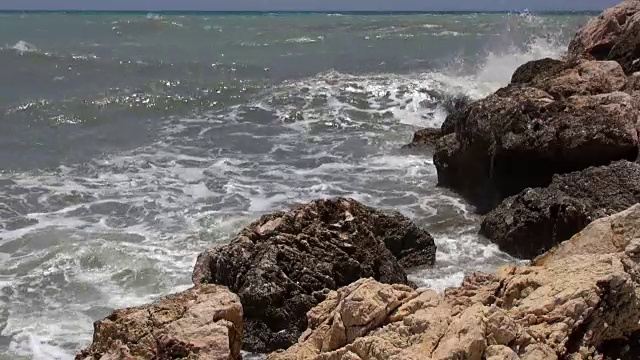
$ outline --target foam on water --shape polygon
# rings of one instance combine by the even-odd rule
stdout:
[[[415,271],[410,277],[420,285],[440,289],[459,284],[466,272],[491,269],[513,260],[476,235],[478,219],[458,196],[436,186],[436,172],[430,156],[398,154],[397,149],[409,140],[417,127],[439,126],[446,115],[446,101],[461,95],[477,100],[505,84],[514,67],[530,59],[558,54],[557,44],[533,39],[525,52],[515,48],[491,54],[475,73],[463,75],[451,70],[400,75],[396,74],[349,75],[332,70],[299,80],[287,81],[256,94],[249,102],[217,110],[199,117],[166,119],[158,138],[149,145],[121,153],[108,154],[87,163],[50,170],[2,174],[0,199],[7,205],[0,210],[0,309],[0,341],[10,342],[7,358],[71,359],[75,351],[90,340],[93,320],[106,316],[114,308],[142,304],[189,286],[189,276],[197,253],[215,243],[226,243],[239,229],[262,214],[323,197],[349,196],[375,207],[401,211],[432,232],[438,245],[437,267]]]

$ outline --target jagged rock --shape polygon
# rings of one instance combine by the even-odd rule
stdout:
[[[315,201],[286,213],[282,212],[264,216],[240,232],[230,244],[208,250],[199,256],[193,274],[193,283],[214,283],[227,286],[241,297],[245,315],[245,329],[244,348],[250,351],[263,352],[288,347],[295,342],[307,325],[305,313],[323,300],[328,292],[363,278],[372,277],[387,284],[410,284],[402,267],[434,264],[436,247],[431,236],[398,212],[384,213],[363,205],[353,199],[340,199]]]
[[[543,255],[535,259],[535,265],[541,265],[574,255],[585,254],[606,254],[622,252],[635,240],[640,241],[640,203],[626,210],[607,217],[601,218],[594,221],[581,231],[570,239],[563,242]],[[633,252],[628,256],[633,257]]]
[[[458,120],[457,119],[464,116],[466,108],[472,101],[467,97],[459,97],[443,99],[443,106],[448,113],[448,115],[440,129],[434,128],[427,128],[416,131],[413,139],[410,144],[403,146],[403,149],[433,149],[439,139],[446,135],[453,133],[455,130],[455,125]]]
[[[569,66],[567,62],[550,58],[546,58],[542,59],[530,61],[520,66],[514,73],[511,79],[511,83],[516,84],[523,84],[530,83],[536,80],[536,79],[547,78],[555,75]]]
[[[483,213],[492,209],[508,196],[514,195],[528,187],[548,186],[554,174],[571,172],[592,166],[603,165],[619,159],[636,160],[638,153],[638,132],[636,128],[639,112],[633,97],[623,92],[597,94],[600,90],[607,91],[625,86],[619,73],[601,84],[600,79],[608,68],[620,67],[614,63],[583,62],[579,65],[591,69],[585,72],[572,68],[559,73],[557,78],[536,81],[539,86],[555,90],[562,95],[591,93],[591,95],[576,95],[557,100],[547,92],[531,86],[509,86],[486,98],[469,105],[463,116],[457,114],[455,127],[448,123],[447,128],[455,128],[455,133],[447,135],[438,141],[434,156],[434,162],[438,171],[438,184],[458,191],[477,207],[478,212]],[[560,82],[559,78],[572,78]]]
[[[475,274],[467,278],[461,287],[448,290],[444,296],[430,290],[407,293],[408,289],[393,289],[389,286],[367,280],[330,294],[328,301],[310,311],[309,328],[294,346],[285,351],[270,354],[268,360],[375,360],[516,359],[525,360],[560,359],[597,359],[614,344],[627,341],[627,336],[633,336],[639,329],[640,312],[639,265],[622,253],[617,254],[574,256],[551,263],[543,267],[504,267],[495,274]],[[357,327],[359,337],[345,337],[349,324],[367,324]],[[388,313],[384,319],[377,315]]]
[[[629,19],[640,11],[640,1],[636,0],[628,0],[606,10],[598,17],[591,20],[582,28],[578,32],[569,45],[569,55],[572,57],[589,57],[601,60],[608,59],[612,59],[611,52],[619,41],[622,35],[629,30],[628,27]]]
[[[486,216],[481,227],[481,232],[500,247],[504,251],[520,258],[534,258],[576,234],[594,220],[626,209],[640,201],[640,164],[620,160],[608,166],[594,167],[578,172],[555,176],[549,186],[545,188],[528,189],[513,197],[507,199],[498,207]]]
[[[243,328],[243,313],[239,298],[224,287],[213,285],[201,285],[181,293],[162,298],[157,304],[118,310],[108,317],[94,324],[93,344],[76,356],[76,360],[125,360],[168,359],[237,360],[241,359],[240,353]]]
[[[626,73],[631,74],[640,70],[640,12],[628,18],[623,28],[622,33],[617,39],[615,44],[612,48],[607,58],[619,62]]]
[[[412,142],[410,144],[403,146],[403,149],[416,149],[431,148],[435,147],[436,142],[443,136],[441,129],[435,128],[425,128],[415,132]]]

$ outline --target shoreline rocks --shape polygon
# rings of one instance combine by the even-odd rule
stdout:
[[[565,258],[573,255],[596,254],[606,254],[622,252],[630,246],[634,241],[640,242],[640,204],[636,204],[628,209],[610,216],[601,218],[594,221],[581,231],[570,239],[560,244],[534,260],[534,264],[539,266]],[[632,252],[627,254],[631,257],[639,255]]]
[[[639,43],[637,36],[639,23],[640,3],[636,0],[628,0],[606,10],[599,16],[591,20],[582,28],[578,32],[570,43],[569,48],[569,56],[573,58],[591,58],[599,60],[614,60],[620,63],[628,75],[640,69],[634,61],[640,54],[637,50]]]
[[[594,167],[578,172],[555,176],[549,187],[528,189],[513,197],[508,198],[498,207],[485,216],[481,226],[481,233],[499,246],[501,250],[520,258],[531,259],[543,253],[561,242],[570,238],[594,220],[623,210],[640,202],[640,164],[620,160],[608,166]]]
[[[282,212],[264,216],[244,229],[229,244],[208,250],[199,256],[193,274],[194,284],[214,283],[227,286],[239,295],[244,308],[245,324],[244,350],[255,352],[266,352],[287,347],[294,343],[307,326],[305,313],[323,300],[330,291],[350,284],[362,278],[372,277],[383,283],[411,285],[402,267],[429,266],[434,264],[436,247],[432,237],[398,212],[385,213],[363,205],[352,199],[316,200],[289,212]]]
[[[243,339],[245,349],[262,352],[291,347],[268,354],[268,360],[436,360],[460,358],[478,360],[601,359],[605,358],[636,359],[640,353],[640,165],[637,161],[640,129],[640,75],[640,0],[629,0],[605,12],[578,32],[565,60],[543,59],[524,64],[513,75],[511,84],[474,104],[456,100],[448,103],[450,114],[440,129],[420,130],[408,148],[434,148],[439,184],[456,190],[486,214],[481,231],[506,251],[519,257],[536,258],[533,266],[506,266],[491,274],[478,273],[467,276],[460,287],[447,289],[443,295],[431,290],[418,290],[408,281],[404,268],[434,264],[436,248],[432,236],[398,213],[382,213],[350,199],[319,200],[290,211],[267,215],[242,230],[230,244],[210,249],[199,256],[193,274],[194,288],[162,299],[156,304],[119,310],[95,324],[93,343],[75,358],[79,360],[207,359],[238,360]]]
[[[550,183],[553,175],[567,173],[624,159],[634,161],[638,156],[639,143],[637,124],[640,111],[632,95],[620,91],[627,82],[620,66],[614,62],[585,61],[561,71],[550,78],[533,79],[529,84],[511,85],[486,98],[469,105],[463,114],[457,113],[450,115],[454,120],[447,119],[442,128],[453,128],[454,132],[443,137],[436,144],[434,160],[438,173],[438,184],[457,191],[474,205],[479,213],[485,213],[493,209],[503,200],[529,187],[543,187]]]
[[[403,150],[419,149],[423,149],[434,148],[438,140],[444,136],[442,130],[438,128],[425,128],[415,132],[412,142],[402,147]]]
[[[146,359],[241,360],[240,352],[243,332],[243,313],[239,298],[225,287],[214,285],[202,285],[183,292],[165,297],[155,304],[117,310],[110,316],[94,323],[94,334],[92,344],[76,356],[76,360],[139,360]]]
[[[551,263],[543,267],[504,267],[494,274],[474,274],[467,277],[461,287],[447,290],[444,295],[429,290],[407,293],[408,289],[398,289],[370,280],[362,280],[329,295],[327,300],[309,312],[309,328],[295,345],[287,350],[270,354],[267,360],[364,360],[493,359],[497,360],[512,359],[530,360],[545,359],[599,359],[604,352],[613,353],[621,349],[613,344],[626,344],[628,336],[634,336],[640,327],[640,290],[637,276],[640,266],[624,254],[619,254],[574,256]]]

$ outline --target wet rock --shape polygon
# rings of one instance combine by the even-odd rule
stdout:
[[[610,216],[598,219],[589,224],[588,226],[568,240],[563,242],[534,261],[535,265],[542,265],[575,255],[592,254],[606,254],[624,252],[634,240],[640,241],[640,203],[628,209]],[[639,256],[630,251],[627,255],[633,258]]]
[[[448,115],[443,123],[441,127],[442,136],[454,133],[456,130],[456,126],[460,120],[465,118],[467,110],[469,106],[472,102],[470,99],[465,97],[466,98],[461,98],[457,101],[450,104],[453,106],[448,107]]]
[[[572,78],[559,83],[556,78],[543,81],[536,85],[557,91],[556,96],[591,93],[590,95],[575,95],[557,100],[549,92],[530,86],[509,86],[484,99],[470,105],[464,115],[456,118],[455,132],[440,139],[436,145],[434,160],[438,173],[438,185],[451,188],[459,192],[475,205],[480,214],[491,210],[505,198],[518,193],[528,187],[539,187],[548,185],[553,175],[579,170],[592,166],[604,165],[619,159],[636,160],[638,153],[638,132],[636,126],[639,113],[634,96],[621,92],[597,94],[600,90],[608,91],[625,85],[618,76],[612,76],[605,84],[595,80],[600,78],[610,66],[617,67],[614,63],[601,64],[590,68],[598,75],[584,75],[572,79],[575,69],[561,72],[558,76]],[[589,62],[584,66],[594,65]]]
[[[416,291],[412,293],[370,280],[364,280],[330,294],[328,299],[309,312],[309,328],[294,346],[285,351],[270,354],[268,360],[415,360],[466,359],[474,360],[537,359],[593,359],[602,357],[601,349],[611,350],[613,344],[628,344],[628,337],[637,333],[640,319],[640,294],[637,274],[640,266],[622,253],[607,255],[572,256],[542,267],[504,267],[494,274],[475,274],[468,277],[461,287],[447,290],[444,296],[433,291]],[[350,331],[354,323],[356,331]]]
[[[245,329],[244,348],[249,351],[264,352],[287,347],[295,342],[307,325],[305,314],[314,306],[325,299],[328,292],[350,284],[362,278],[372,277],[383,283],[410,285],[403,268],[434,264],[436,248],[432,237],[399,213],[384,213],[363,205],[353,199],[316,200],[286,213],[282,212],[264,216],[240,232],[230,244],[208,250],[199,256],[193,274],[193,283],[214,283],[227,286],[241,297],[245,315]]]
[[[304,121],[304,113],[301,111],[291,111],[288,115],[284,117],[284,122],[287,123],[292,123],[300,121]]]
[[[426,149],[435,147],[436,142],[443,136],[441,129],[435,128],[427,128],[416,131],[416,132],[411,143],[407,145],[403,146],[403,149]]]
[[[213,285],[202,285],[183,292],[162,298],[157,304],[118,310],[108,317],[94,324],[93,344],[76,356],[76,360],[117,360],[176,359],[241,360],[240,352],[243,327],[242,319],[243,313],[239,298],[224,287]]]
[[[618,161],[608,166],[592,167],[582,171],[555,176],[549,186],[545,188],[527,189],[515,196],[507,199],[498,207],[486,216],[481,227],[481,232],[506,252],[520,258],[534,258],[576,234],[594,220],[626,209],[640,202],[640,164],[625,161]]]
[[[567,62],[560,60],[549,58],[543,58],[545,59],[536,60],[528,62],[520,66],[514,73],[511,79],[511,83],[516,84],[523,84],[530,83],[537,79],[550,77],[567,68]]]
[[[438,140],[444,136],[455,132],[455,126],[459,118],[464,117],[467,106],[472,102],[468,97],[462,96],[457,96],[441,99],[442,105],[449,115],[446,118],[440,129],[434,128],[429,128],[418,130],[414,135],[414,137],[411,143],[403,147],[403,149],[433,149],[435,146]]]
[[[621,3],[614,7],[607,9],[599,16],[591,20],[582,28],[577,33],[570,43],[569,48],[569,55],[572,57],[588,57],[602,60],[607,59],[611,59],[610,52],[618,42],[622,34],[626,31],[628,20],[640,11],[640,3],[636,0],[629,0]]]

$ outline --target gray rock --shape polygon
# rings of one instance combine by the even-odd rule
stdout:
[[[199,256],[193,274],[194,284],[211,283],[225,285],[240,296],[245,316],[244,350],[263,353],[293,345],[307,326],[306,312],[325,299],[328,292],[350,284],[358,279],[371,277],[381,282],[391,284],[410,284],[403,267],[431,265],[435,262],[436,245],[430,235],[397,212],[385,213],[363,205],[352,199],[316,200],[289,212],[282,212],[264,216],[240,232],[230,244],[208,250]]]
[[[500,249],[516,257],[531,259],[545,252],[554,246],[570,238],[596,219],[622,211],[640,202],[640,164],[626,161],[618,161],[608,166],[594,167],[578,172],[555,176],[549,186],[545,188],[527,189],[515,196],[508,198],[498,207],[486,216],[481,227],[481,233],[500,246]]]

